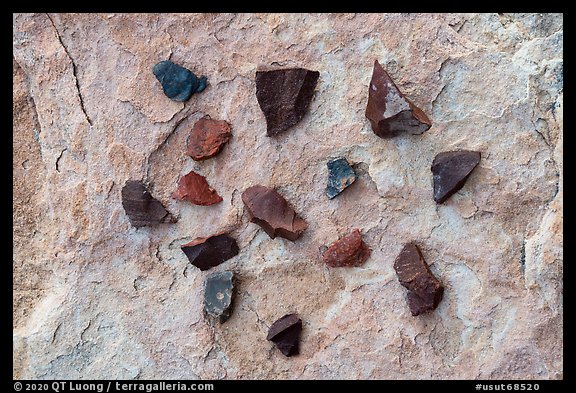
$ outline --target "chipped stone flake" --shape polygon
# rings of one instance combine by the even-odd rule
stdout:
[[[134,227],[153,226],[162,223],[173,223],[177,221],[165,208],[162,204],[151,195],[144,184],[140,181],[127,181],[122,189],[122,205],[131,223]]]
[[[326,193],[329,199],[333,199],[356,180],[356,175],[353,169],[345,158],[337,158],[328,162],[327,164],[329,175]]]
[[[451,196],[463,187],[470,174],[479,163],[481,156],[480,152],[464,150],[439,153],[435,158],[431,169],[433,174],[434,192],[434,200],[439,204],[443,203]]]
[[[408,289],[407,299],[410,310],[413,316],[436,309],[442,299],[444,291],[444,287],[432,273],[423,257],[421,251],[414,242],[406,244],[394,262],[394,268],[401,284]]]
[[[232,134],[230,124],[225,121],[214,120],[207,118],[202,118],[195,123],[190,133],[188,143],[187,154],[195,160],[200,161],[208,159],[217,155],[228,141]]]
[[[288,314],[277,320],[270,326],[267,337],[267,340],[272,341],[285,356],[290,357],[299,354],[299,344],[302,327],[302,321],[297,314]]]
[[[216,272],[211,274],[206,278],[204,296],[204,309],[207,315],[217,319],[222,323],[226,322],[231,316],[234,291],[234,273],[230,271],[225,271],[221,272]]]
[[[304,220],[297,216],[293,208],[289,206],[286,200],[275,190],[264,186],[257,185],[248,188],[242,194],[242,200],[248,211],[251,217],[251,221],[262,227],[267,234],[273,239],[277,236],[285,238],[291,241],[296,241],[309,226]]]
[[[205,89],[207,81],[206,77],[203,76],[199,79],[189,70],[168,60],[157,63],[153,68],[153,73],[161,84],[164,92],[166,96],[175,101],[182,102],[189,100],[192,94],[201,92]]]
[[[223,200],[213,188],[209,186],[204,176],[202,176],[191,170],[187,175],[183,176],[179,181],[177,190],[172,195],[173,199],[186,200],[196,205],[207,206],[219,203]]]
[[[304,116],[311,102],[318,79],[320,75],[318,71],[312,71],[302,68],[292,68],[288,69],[283,69],[267,71],[256,71],[256,94],[259,105],[265,116],[267,125],[267,136],[273,136],[297,124]]]
[[[239,253],[239,248],[235,239],[226,234],[219,234],[205,238],[197,238],[190,242],[181,246],[182,251],[185,253],[191,264],[197,267],[201,270],[206,270],[219,265],[231,258],[235,256]]]
[[[353,232],[337,241],[329,247],[323,255],[324,262],[331,267],[356,266],[361,266],[369,257],[371,252],[362,239],[359,229],[355,229]]]
[[[376,59],[370,84],[368,102],[365,113],[371,124],[374,133],[383,138],[395,137],[399,132],[407,132],[413,134],[421,134],[426,131],[431,127],[431,122],[421,109],[417,107],[407,98],[403,95],[387,73]]]

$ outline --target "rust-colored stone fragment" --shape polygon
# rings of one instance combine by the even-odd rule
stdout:
[[[302,321],[297,314],[288,314],[279,319],[270,326],[267,337],[267,340],[274,342],[277,347],[284,355],[288,357],[299,354],[299,345],[300,335],[302,328]]]
[[[362,239],[359,229],[355,229],[352,233],[340,239],[334,243],[327,249],[323,255],[324,262],[331,267],[356,266],[361,266],[368,258],[371,252]]]
[[[220,202],[223,200],[214,189],[209,186],[204,176],[200,175],[192,171],[181,178],[178,183],[178,188],[172,195],[173,199],[186,200],[196,205],[209,206]]]
[[[479,164],[481,156],[480,152],[464,150],[452,151],[440,153],[434,159],[431,169],[433,173],[434,193],[434,200],[440,204],[446,201],[452,195],[462,188],[474,168]]]
[[[294,241],[299,238],[304,231],[308,228],[308,224],[302,219],[297,216],[295,212],[281,195],[272,188],[257,185],[248,188],[242,194],[242,200],[248,211],[251,217],[251,221],[261,226],[268,235],[273,239],[278,236]]]
[[[202,118],[195,123],[190,133],[188,143],[187,154],[195,160],[200,161],[205,160],[214,156],[219,153],[225,143],[227,143],[232,134],[230,125],[225,121],[214,120],[207,118]]]
[[[410,310],[413,316],[436,309],[443,296],[444,288],[432,273],[424,259],[419,248],[415,243],[411,242],[406,244],[394,262],[394,268],[401,284],[409,290],[407,297]]]
[[[235,239],[225,234],[219,234],[206,238],[197,238],[190,242],[181,246],[182,251],[186,254],[191,264],[197,267],[201,270],[206,270],[219,265],[225,261],[233,257],[239,253],[239,248]]]
[[[173,223],[177,221],[164,207],[160,202],[153,197],[142,182],[130,180],[126,182],[122,189],[122,204],[131,224],[135,227],[152,226],[161,223]]]
[[[413,134],[421,134],[428,130],[431,126],[431,122],[424,112],[403,95],[390,77],[377,60],[375,60],[372,78],[370,82],[368,103],[365,114],[370,121],[374,133],[380,137],[387,138],[395,136],[401,132],[407,132]]]
[[[291,68],[287,69],[282,69],[256,72],[256,94],[259,105],[265,116],[267,125],[267,136],[273,136],[297,124],[304,116],[311,102],[317,82],[319,78],[319,72],[300,68]]]

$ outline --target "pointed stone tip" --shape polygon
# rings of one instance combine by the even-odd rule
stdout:
[[[426,132],[431,126],[431,122],[424,112],[409,100],[398,88],[390,76],[377,60],[375,60],[372,76],[369,86],[369,93],[368,102],[365,113],[371,124],[374,133],[382,138],[390,138],[404,132],[416,135]]]
[[[205,177],[197,173],[192,170],[178,181],[178,185],[176,191],[173,192],[172,197],[173,199],[184,200],[196,205],[205,206],[210,206],[222,202],[223,198],[216,192],[216,190],[209,185]]]

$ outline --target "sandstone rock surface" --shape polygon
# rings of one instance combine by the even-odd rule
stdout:
[[[107,14],[13,14],[13,306],[13,377],[29,379],[115,378],[120,379],[403,378],[556,379],[563,378],[563,22],[560,14]],[[321,73],[307,114],[292,128],[271,138],[266,136],[266,121],[256,99],[255,75],[260,66],[317,70]],[[225,324],[212,326],[202,314],[205,273],[191,266],[179,245],[223,231],[238,239],[239,255],[213,270],[233,270],[240,279],[233,312]],[[379,60],[403,93],[427,114],[433,125],[426,133],[385,139],[375,136],[364,114],[374,58]],[[298,242],[271,238],[250,220],[241,200],[241,192],[255,183],[275,187],[310,224]],[[412,318],[393,268],[394,259],[407,241],[417,241],[433,272],[445,286],[444,298],[435,311]],[[433,201],[430,165],[438,152],[461,149],[482,151],[482,159],[461,190],[440,206]],[[133,229],[121,205],[121,188],[128,179],[142,179],[151,186],[150,193],[178,218],[178,223]],[[230,122],[235,134],[217,157],[197,163],[184,150],[190,127],[206,115]],[[208,76],[211,86],[185,103],[168,100],[150,68],[166,59]],[[350,228],[359,228],[373,255],[360,269],[331,269],[321,262],[322,247],[347,234]],[[202,173],[225,200],[208,208],[181,202],[170,197],[180,176],[192,170]],[[304,322],[299,355],[287,359],[266,338],[270,322],[296,310]],[[349,158],[358,176],[355,184],[333,200],[326,199],[326,161],[335,155]]]

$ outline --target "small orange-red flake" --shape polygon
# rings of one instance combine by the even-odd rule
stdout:
[[[355,229],[352,233],[340,239],[330,246],[323,255],[324,262],[331,267],[356,266],[361,266],[368,258],[371,252],[370,250],[363,241],[359,230]]]
[[[178,188],[172,195],[173,199],[186,200],[194,204],[206,206],[215,204],[220,202],[223,200],[213,188],[209,186],[204,176],[200,175],[192,171],[181,178],[178,183]]]

